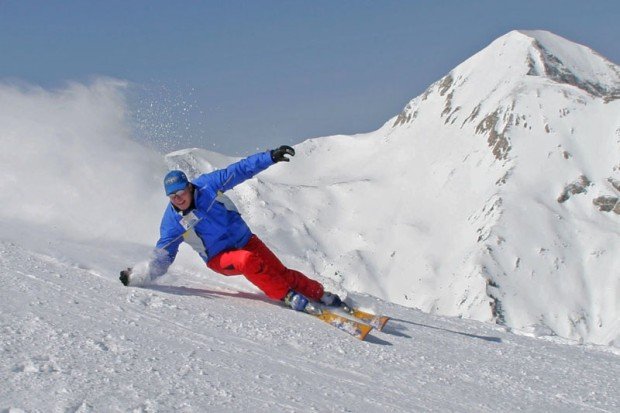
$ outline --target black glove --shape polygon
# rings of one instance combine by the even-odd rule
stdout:
[[[128,267],[126,270],[122,270],[120,273],[120,277],[119,278],[123,285],[127,286],[129,283],[129,278],[132,272],[132,268]]]
[[[272,159],[275,163],[285,161],[283,162],[288,162],[291,160],[284,155],[287,155],[294,156],[295,152],[293,148],[289,146],[285,145],[283,145],[278,148],[271,151],[271,157]]]

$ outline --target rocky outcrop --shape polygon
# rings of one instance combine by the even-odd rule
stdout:
[[[602,212],[613,212],[616,214],[620,215],[620,199],[618,196],[610,195],[603,195],[596,198],[592,201],[594,205]],[[620,181],[612,178],[608,178],[607,180],[616,191],[620,192]]]
[[[608,178],[608,182],[613,186],[616,191],[620,192],[620,181],[612,178]]]
[[[506,134],[508,128],[507,124],[501,131],[497,131],[500,118],[498,110],[486,116],[478,125],[476,129],[476,133],[483,134],[488,132],[488,144],[497,160],[502,160],[506,159],[511,148],[511,146]]]
[[[594,199],[593,202],[594,205],[599,208],[600,211],[607,212],[613,212],[620,215],[620,205],[619,198],[614,196],[601,196]]]
[[[584,193],[587,191],[587,187],[591,185],[590,181],[585,175],[581,175],[577,180],[567,185],[564,189],[561,195],[558,197],[557,202],[562,203],[566,202],[572,195]]]

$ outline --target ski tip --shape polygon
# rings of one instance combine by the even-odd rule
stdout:
[[[368,325],[363,325],[359,327],[360,332],[356,337],[362,341],[364,341],[367,336],[373,328],[372,326]]]
[[[386,316],[383,316],[379,317],[376,328],[378,329],[376,330],[382,331],[386,324],[390,319],[390,318]]]

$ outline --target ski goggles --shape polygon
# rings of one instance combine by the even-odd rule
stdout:
[[[189,189],[189,185],[184,188],[169,195],[167,196],[171,199],[172,199],[183,196],[188,190]]]

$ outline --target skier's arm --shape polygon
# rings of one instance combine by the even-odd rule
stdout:
[[[285,154],[293,156],[295,152],[290,146],[281,146],[280,148],[273,150],[259,153],[248,157],[230,165],[224,169],[215,171],[201,176],[194,181],[194,184],[199,187],[210,185],[215,191],[219,190],[224,191],[228,190],[263,171],[276,162],[285,161],[289,161]]]
[[[169,267],[173,262],[178,252],[179,247],[183,240],[183,235],[184,230],[175,218],[175,214],[169,206],[162,219],[160,227],[160,237],[156,245],[153,255],[149,264],[149,275],[152,280],[166,273]]]
[[[134,267],[129,267],[125,270],[121,270],[119,279],[123,285],[127,286],[131,285],[136,286],[147,284],[166,273],[174,258],[178,250],[178,245],[181,241],[171,243],[167,248],[155,248],[149,260],[138,264]]]
[[[165,274],[170,266],[173,262],[178,252],[179,246],[183,240],[183,236],[178,236],[176,239],[160,238],[154,251],[153,250],[153,255],[149,264],[149,275],[151,280],[152,280]]]
[[[134,268],[130,267],[120,273],[120,280],[125,286],[132,285],[142,285],[151,281],[165,274],[177,255],[179,247],[183,240],[184,228],[175,220],[175,213],[170,205],[170,209],[165,211],[160,227],[160,237],[152,254],[148,261],[139,264]]]

